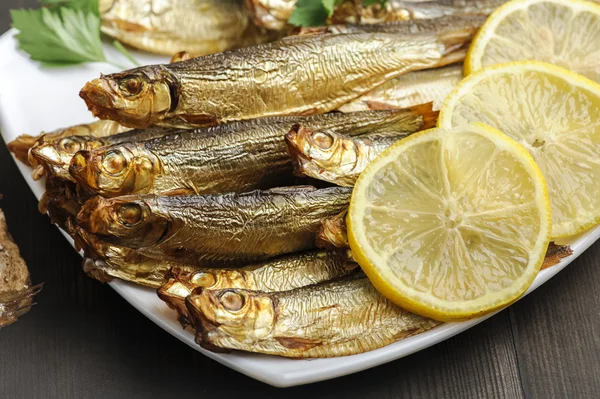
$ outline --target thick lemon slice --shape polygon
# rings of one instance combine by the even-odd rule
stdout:
[[[497,309],[514,301],[528,288],[539,271],[548,245],[551,226],[550,204],[543,175],[531,156],[525,149],[507,136],[484,124],[474,123],[450,130],[433,129],[414,135],[395,144],[367,166],[355,185],[347,219],[350,245],[353,255],[378,290],[390,300],[402,307],[419,314],[443,321],[466,319]]]
[[[554,238],[577,234],[600,222],[600,85],[568,70],[544,63],[528,61],[504,64],[484,69],[465,78],[447,98],[442,108],[438,122],[439,127],[448,128],[472,121],[482,121],[500,130],[520,143],[531,153],[543,172],[548,185],[553,215],[553,227],[552,234]]]
[[[582,74],[600,83],[600,5],[591,2],[574,0],[515,0],[507,3],[495,11],[488,19],[479,32],[472,44],[465,62],[465,75],[486,67],[505,62],[524,60],[537,60],[552,63]]]

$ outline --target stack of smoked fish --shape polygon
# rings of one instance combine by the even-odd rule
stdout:
[[[381,297],[353,261],[345,239],[344,213],[351,198],[353,180],[363,165],[392,142],[434,125],[438,114],[433,109],[461,76],[461,64],[469,43],[486,16],[456,12],[458,16],[370,25],[345,25],[313,29],[272,42],[168,64],[147,66],[101,77],[85,84],[80,95],[100,122],[60,130],[37,138],[22,137],[9,145],[18,157],[32,165],[36,179],[45,176],[47,189],[39,208],[70,235],[85,254],[84,270],[102,281],[118,278],[158,289],[158,295],[179,314],[179,320],[194,329],[199,344],[212,350],[242,350],[292,357],[328,357],[354,354],[372,350],[435,327],[439,323],[402,310]],[[352,153],[337,166],[307,166],[312,150],[337,154]]]

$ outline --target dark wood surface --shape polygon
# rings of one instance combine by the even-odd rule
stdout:
[[[15,324],[0,331],[0,398],[193,398],[218,397],[393,398],[600,398],[600,294],[600,245],[595,245],[557,276],[532,294],[489,320],[458,336],[406,358],[357,374],[317,384],[280,390],[250,379],[212,361],[181,343],[147,319],[107,286],[86,277],[80,267],[80,258],[62,236],[36,208],[36,201],[0,140],[0,192],[5,196],[0,205],[6,212],[9,226],[31,270],[33,281],[46,283],[32,311]],[[3,0],[0,4],[0,32],[9,28],[8,9],[36,5],[36,0]]]

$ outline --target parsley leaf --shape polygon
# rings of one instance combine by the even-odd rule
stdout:
[[[317,26],[325,24],[328,17],[332,15],[337,6],[348,0],[299,0],[297,3],[295,8],[289,19],[289,23],[296,26],[301,26],[305,27],[310,26]],[[383,6],[388,0],[362,0],[362,6],[368,6],[379,3]]]
[[[103,51],[100,33],[100,19],[93,14],[80,10],[68,8],[51,9],[47,8],[36,10],[11,10],[13,25],[19,32],[16,36],[19,42],[19,47],[30,55],[32,59],[40,62],[46,66],[57,66],[72,65],[87,62],[107,62]]]
[[[100,16],[99,5],[99,0],[41,0],[41,5],[49,7],[64,7],[81,10]]]
[[[329,16],[333,15],[336,6],[337,6],[343,2],[343,0],[322,0],[322,4],[327,11]]]
[[[109,63],[121,69],[126,69],[107,60],[103,49],[101,35],[101,21],[99,10],[98,0],[42,0],[43,8],[35,10],[11,10],[12,24],[19,32],[16,36],[20,48],[29,54],[32,60],[38,61],[44,66],[54,67],[75,65],[87,62],[104,62]],[[114,45],[119,51],[135,65],[139,65],[125,48],[115,40]]]
[[[297,26],[301,26],[305,27],[322,25],[326,20],[328,16],[328,13],[321,0],[299,0],[296,5],[296,6],[289,19],[290,24]]]

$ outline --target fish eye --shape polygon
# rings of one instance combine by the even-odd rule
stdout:
[[[191,281],[195,286],[202,287],[208,287],[212,286],[216,283],[216,279],[214,275],[212,273],[206,272],[197,272],[192,276]]]
[[[120,206],[118,210],[118,217],[120,222],[126,226],[130,227],[134,226],[139,223],[142,219],[142,211],[141,207],[137,204],[133,203],[127,203]]]
[[[74,154],[79,151],[81,150],[81,143],[71,138],[62,138],[58,144],[61,149],[66,152],[70,154]]]
[[[322,132],[316,132],[313,136],[313,140],[318,147],[324,150],[328,150],[329,149],[333,146],[334,142],[334,138],[328,133]]]
[[[227,291],[220,297],[222,305],[228,310],[233,311],[239,311],[244,306],[245,302],[244,298],[241,294],[231,291]]]
[[[105,156],[103,160],[102,165],[105,171],[110,174],[117,174],[123,171],[127,165],[127,161],[121,152],[113,150],[108,152]]]
[[[121,80],[119,84],[119,88],[125,95],[130,96],[134,96],[139,94],[142,90],[143,86],[143,82],[140,78],[136,76],[128,77]]]

